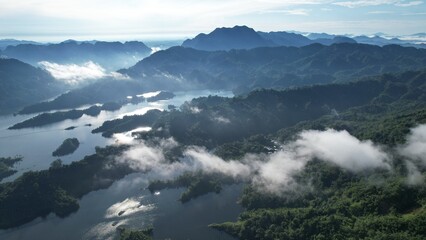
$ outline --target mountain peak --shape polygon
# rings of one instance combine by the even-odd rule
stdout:
[[[187,40],[181,45],[185,47],[190,47],[195,49],[211,51],[223,50],[240,49],[249,49],[259,47],[270,46],[274,45],[271,42],[263,38],[253,29],[246,26],[235,26],[231,28],[224,27],[220,28],[216,28],[215,30],[208,34],[203,33],[196,36],[195,38]]]

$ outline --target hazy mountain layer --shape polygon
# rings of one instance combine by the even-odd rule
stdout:
[[[158,52],[139,62],[134,66],[128,69],[120,70],[120,72],[140,81],[147,89],[230,89],[242,92],[257,88],[278,88],[345,81],[355,78],[391,72],[420,69],[426,67],[426,50],[413,48],[409,48],[392,45],[381,47],[371,45],[342,43],[326,46],[315,44],[299,48],[293,47],[279,47],[259,48],[248,50],[217,51],[213,52],[196,50],[191,48],[175,47]]]
[[[0,59],[0,115],[3,114],[10,113],[26,105],[52,97],[60,93],[64,88],[59,82],[55,81],[51,75],[45,71],[15,59]]]
[[[40,62],[45,61],[63,64],[79,64],[91,61],[101,65],[104,68],[111,71],[130,66],[147,56],[151,53],[151,49],[147,47],[144,43],[135,41],[122,43],[118,42],[104,42],[100,41],[90,42],[78,42],[70,40],[57,44],[40,45],[30,44],[22,44],[15,46],[8,46],[1,54],[18,59],[36,66]]]

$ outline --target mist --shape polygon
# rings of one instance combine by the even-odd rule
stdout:
[[[410,130],[411,131],[409,135],[408,135],[406,144],[400,146],[398,150],[401,155],[406,157],[413,161],[418,163],[424,166],[426,166],[426,125],[420,125]]]
[[[156,144],[149,144],[144,141],[134,141],[131,149],[116,160],[121,163],[125,163],[136,171],[149,171],[157,175],[160,180],[172,179],[186,172],[196,172],[221,174],[239,180],[249,182],[260,190],[279,195],[285,191],[294,188],[297,184],[294,179],[294,175],[302,171],[308,162],[317,159],[331,163],[351,172],[361,172],[376,169],[391,170],[390,161],[391,157],[380,147],[369,141],[360,141],[346,131],[338,131],[330,129],[324,131],[308,130],[298,134],[296,140],[281,145],[278,151],[271,154],[248,154],[240,160],[232,160],[226,161],[204,148],[196,146],[186,147],[183,152],[183,156],[179,161],[170,163],[163,153],[180,146],[173,138],[158,141]]]
[[[61,81],[69,85],[78,85],[91,82],[97,80],[108,77],[116,79],[129,79],[126,76],[116,72],[111,72],[109,73],[100,65],[91,61],[89,61],[79,65],[77,64],[62,64],[54,63],[46,61],[39,62],[39,64],[42,68],[49,72],[56,80]]]

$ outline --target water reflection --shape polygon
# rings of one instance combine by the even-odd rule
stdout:
[[[66,164],[82,159],[87,155],[95,153],[95,146],[103,147],[114,142],[116,140],[105,139],[99,134],[92,134],[91,130],[100,126],[105,121],[122,117],[126,115],[143,114],[152,109],[157,109],[164,110],[169,105],[179,106],[185,102],[197,97],[212,95],[216,95],[228,97],[233,96],[232,92],[226,91],[216,91],[205,90],[199,91],[175,92],[175,98],[156,102],[143,102],[135,105],[131,104],[123,106],[120,110],[113,112],[107,112],[103,111],[96,117],[84,115],[80,118],[75,120],[68,120],[42,127],[16,130],[8,130],[7,128],[17,123],[35,116],[38,114],[21,115],[15,116],[11,115],[5,116],[0,116],[0,156],[4,157],[11,156],[20,155],[24,157],[23,161],[17,165],[18,172],[14,175],[2,181],[12,181],[26,171],[47,169],[56,158],[52,156],[52,152],[67,138],[78,138],[81,144],[79,148],[71,155],[61,157],[61,160]],[[71,126],[76,126],[76,128],[68,131],[63,130]],[[158,94],[156,91],[148,94],[153,95]]]
[[[207,227],[208,224],[236,220],[241,211],[241,207],[236,203],[241,192],[241,185],[225,186],[220,194],[211,193],[184,204],[180,203],[178,200],[184,189],[174,189],[164,190],[158,195],[152,194],[145,189],[151,179],[155,180],[156,176],[148,174],[132,174],[114,183],[110,188],[89,193],[81,199],[79,211],[64,219],[59,218],[51,214],[44,221],[40,218],[19,228],[0,232],[0,239],[22,240],[45,239],[59,239],[64,240],[71,239],[115,239],[117,232],[117,227],[122,226],[138,229],[154,227],[154,239],[201,239],[205,240],[222,239],[234,239],[223,233]]]

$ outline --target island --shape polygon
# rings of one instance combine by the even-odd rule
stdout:
[[[77,138],[69,138],[65,140],[64,140],[62,144],[52,153],[52,156],[59,157],[59,156],[63,156],[71,154],[75,151],[76,151],[80,144]]]
[[[49,169],[38,171],[31,171],[27,172],[12,182],[0,183],[0,229],[16,227],[29,222],[39,217],[47,216],[49,213],[53,213],[59,217],[65,217],[79,209],[78,199],[92,191],[109,187],[114,181],[122,178],[133,171],[128,166],[115,162],[113,157],[119,155],[130,147],[122,144],[121,146],[110,146],[103,148],[96,147],[96,153],[85,157],[82,160],[74,162],[68,165],[63,165],[60,160],[54,161]]]
[[[93,130],[92,129],[92,133],[102,133],[102,136],[107,137],[111,137],[115,133],[120,133],[130,131],[139,127],[150,127],[155,122],[163,115],[162,111],[156,109],[152,109],[154,110],[150,110],[143,115],[124,116],[123,118],[106,121],[99,127]]]
[[[60,111],[49,113],[43,113],[31,118],[24,121],[16,124],[7,129],[18,129],[39,127],[63,121],[68,119],[73,120],[81,118],[84,114],[93,117],[95,117],[99,115],[101,111],[114,111],[118,110],[122,107],[124,103],[109,102],[100,106],[94,105],[86,109],[78,110],[75,109],[67,111]],[[75,128],[69,128],[64,130],[71,130]]]

